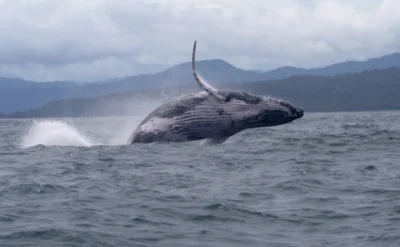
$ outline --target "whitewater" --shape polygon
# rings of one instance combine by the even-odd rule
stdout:
[[[223,145],[203,146],[199,142],[125,145],[127,140],[142,118],[130,118],[0,119],[0,246],[119,246],[297,246],[371,246],[400,247],[399,225],[400,221],[400,170],[399,166],[400,112],[352,112],[348,113],[307,113],[305,117],[293,123],[276,127],[248,130],[231,137]]]

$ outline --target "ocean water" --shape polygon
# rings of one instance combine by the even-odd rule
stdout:
[[[276,246],[281,247],[308,246],[400,246],[400,112],[365,112],[361,113],[306,113],[303,118],[290,124],[275,127],[249,130],[238,134],[221,145],[203,146],[198,143],[124,145],[141,118],[101,118],[0,120],[0,246],[224,246]]]

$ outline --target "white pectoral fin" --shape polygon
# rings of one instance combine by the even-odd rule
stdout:
[[[201,145],[212,145],[221,144],[226,141],[229,137],[230,136],[225,136],[227,137],[220,137],[210,138],[206,139],[201,142]]]
[[[225,99],[225,97],[220,94],[217,89],[213,87],[197,73],[195,63],[196,44],[196,40],[194,43],[192,57],[192,68],[195,79],[200,86],[201,87],[219,100],[222,101],[226,100]]]

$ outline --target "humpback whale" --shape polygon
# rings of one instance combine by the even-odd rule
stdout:
[[[136,128],[128,140],[128,144],[139,143],[164,142],[178,142],[202,140],[205,144],[218,144],[222,143],[230,137],[246,129],[275,126],[288,123],[303,117],[303,110],[285,101],[276,99],[268,96],[256,95],[238,91],[227,91],[219,90],[211,85],[199,75],[196,69],[196,40],[193,45],[192,60],[192,69],[195,80],[203,90],[199,93],[189,94],[176,98],[157,108],[146,117]]]

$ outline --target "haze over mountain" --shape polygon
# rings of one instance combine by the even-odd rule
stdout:
[[[319,68],[308,69],[292,67],[288,66],[283,67],[270,71],[264,73],[268,79],[278,79],[287,77],[291,75],[312,75],[329,76],[347,73],[352,73],[376,69],[381,69],[400,66],[400,53],[394,53],[382,57],[369,59],[365,61],[348,61],[340,63],[333,64],[325,67]]]
[[[91,97],[132,90],[146,90],[160,88],[175,87],[185,85],[197,85],[193,77],[190,63],[182,63],[159,73],[121,78],[96,83],[84,84],[72,82],[53,82],[42,83],[10,78],[0,78],[0,112],[7,113],[31,109],[38,108],[51,101],[63,99],[83,97]],[[308,69],[289,67],[284,67],[262,73],[240,69],[220,59],[204,60],[198,62],[198,69],[201,75],[214,84],[219,85],[225,83],[233,83],[261,81],[286,78],[297,75],[307,75],[330,76],[347,73],[361,72],[366,70],[396,67],[400,67],[400,52],[389,55],[364,61],[348,61],[321,68]]]
[[[286,79],[241,83],[229,83],[220,85],[221,88],[245,91],[260,94],[269,95],[287,100],[303,108],[306,112],[315,111],[356,111],[389,110],[400,109],[399,93],[400,89],[400,67],[392,67],[394,68],[379,69],[355,73],[351,73],[332,76],[294,76]],[[94,116],[113,116],[144,115],[167,100],[185,93],[201,91],[196,84],[192,84],[183,87],[156,89],[141,91],[132,91],[89,98],[80,98],[50,102],[38,109],[10,114],[4,117],[71,117]]]

